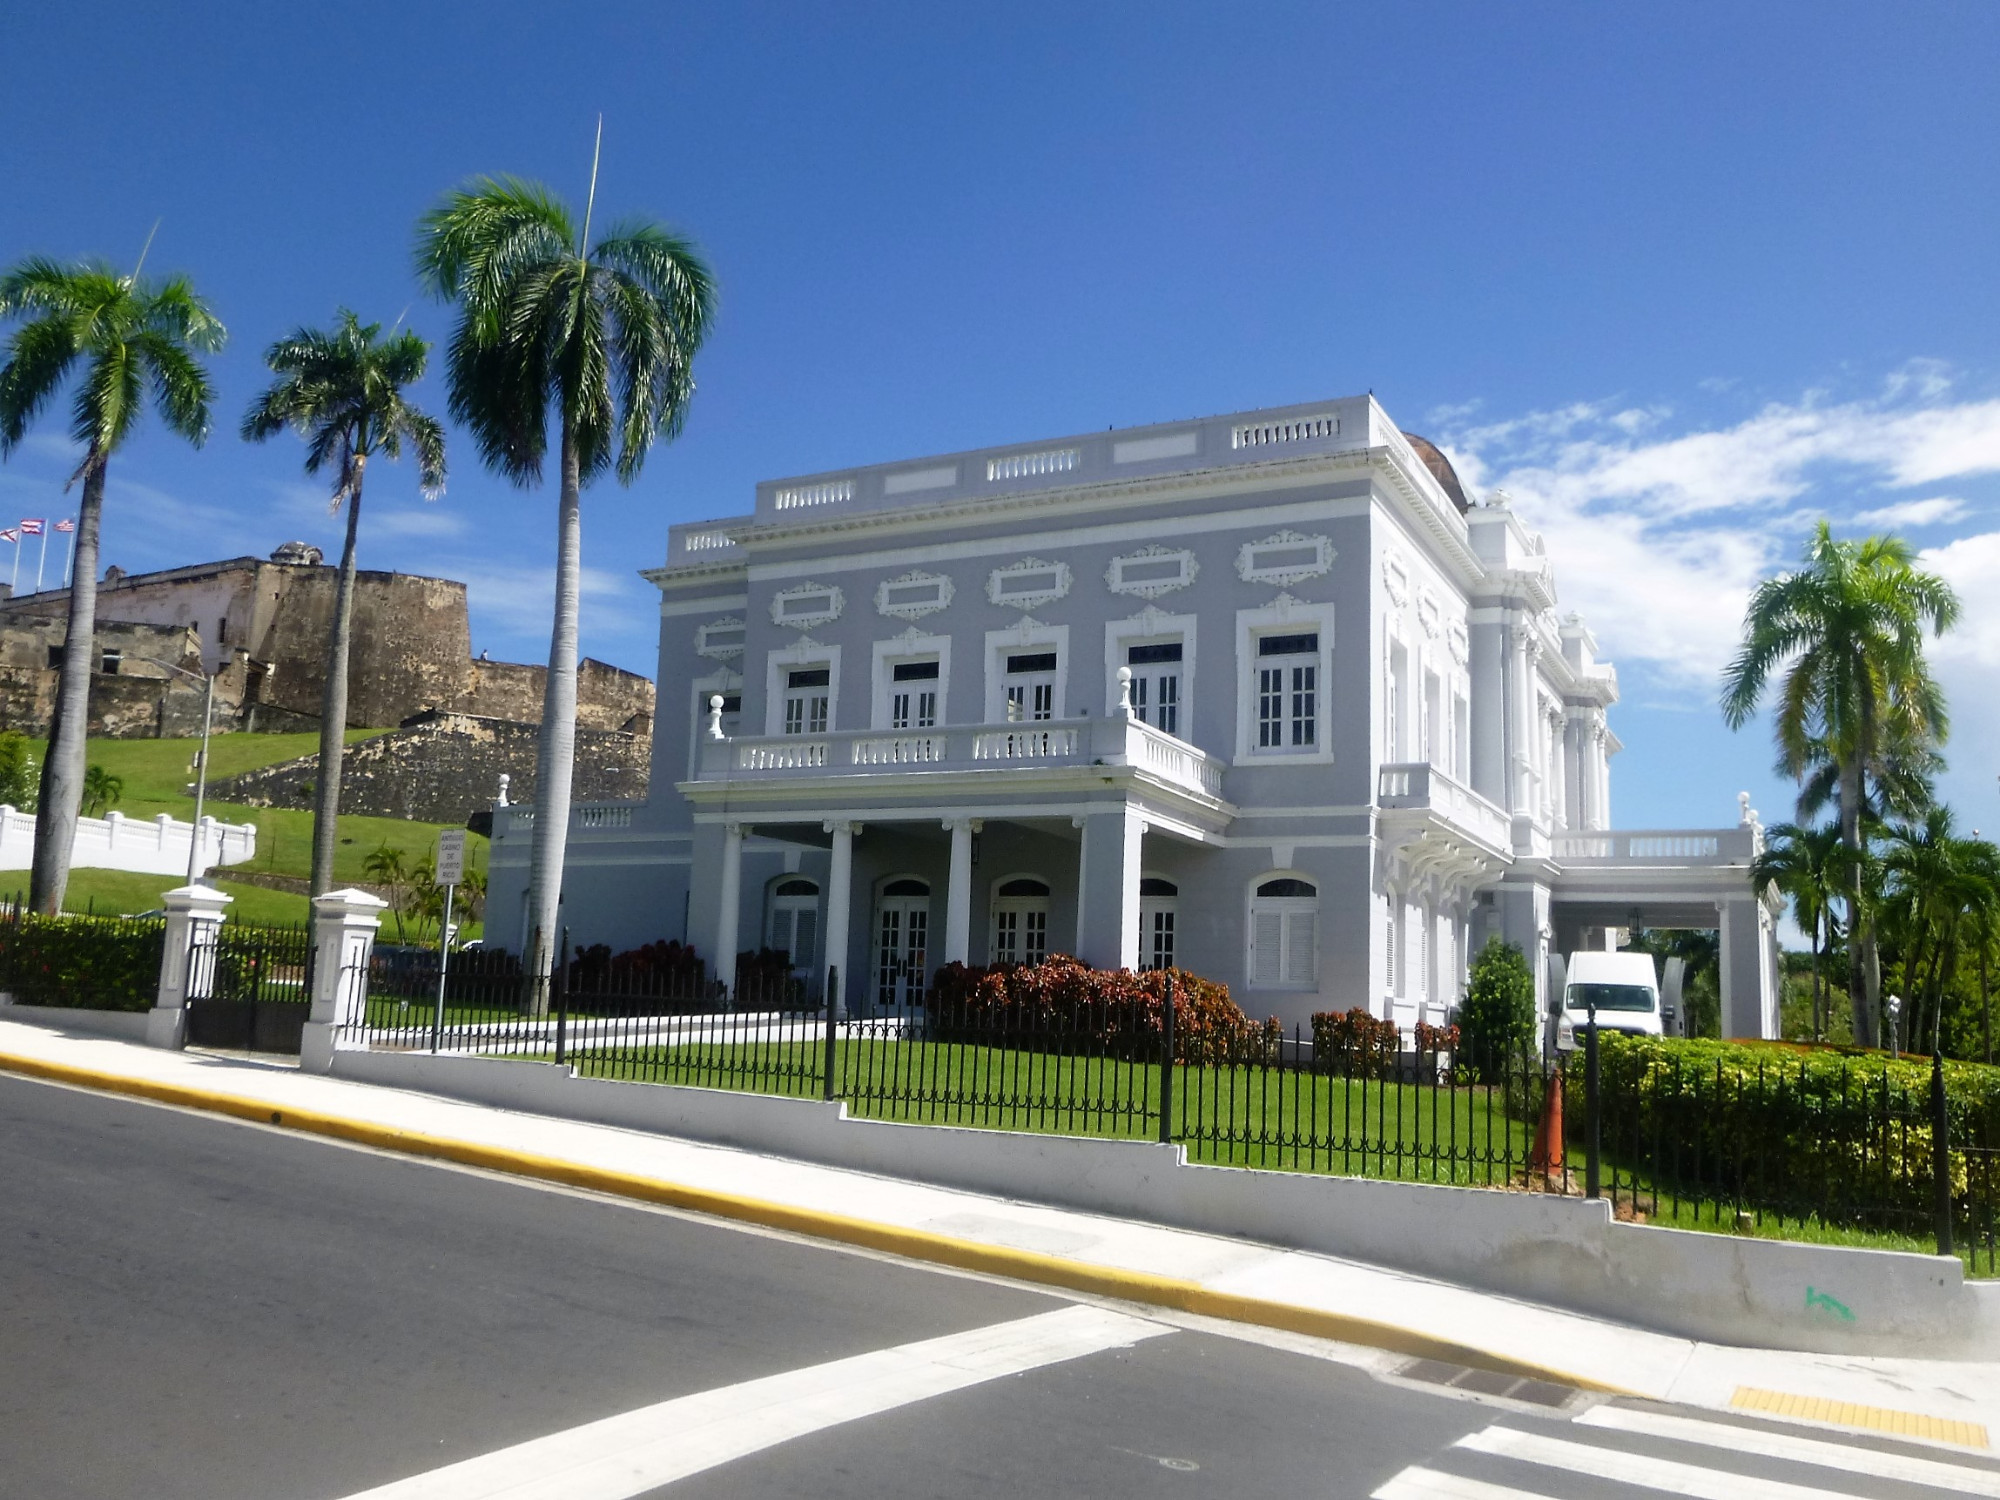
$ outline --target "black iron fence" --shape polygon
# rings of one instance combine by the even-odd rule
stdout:
[[[164,922],[157,918],[141,919],[74,915],[40,916],[27,912],[19,901],[0,904],[0,991],[11,995],[17,1004],[108,1010],[141,1011],[151,1008],[156,998],[164,940]]]
[[[1548,1058],[1532,1051],[1473,1059],[1453,1054],[1450,1034],[1425,1029],[1415,1050],[1385,1027],[1286,1032],[1174,1003],[1171,982],[1157,995],[980,1009],[938,992],[901,1007],[843,1005],[836,974],[828,995],[782,967],[741,970],[732,992],[694,966],[622,969],[573,957],[536,988],[509,954],[453,954],[441,982],[436,953],[383,948],[371,964],[362,1034],[372,1046],[555,1060],[590,1076],[843,1100],[854,1115],[896,1121],[1181,1143],[1196,1162],[1608,1197],[1621,1219],[1958,1253],[1977,1274],[2000,1274],[2000,1085],[1946,1084],[1948,1069],[1862,1058],[1774,1055],[1758,1069],[1702,1058],[1694,1045],[1606,1036],[1594,1091],[1585,1051]]]

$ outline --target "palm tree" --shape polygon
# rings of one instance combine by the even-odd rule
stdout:
[[[1783,766],[1799,779],[1822,757],[1835,765],[1841,834],[1850,858],[1850,912],[1858,917],[1864,908],[1861,817],[1870,769],[1890,756],[1935,749],[1947,738],[1948,720],[1942,692],[1930,675],[1923,652],[1924,632],[1940,633],[1955,623],[1960,605],[1946,582],[1915,567],[1909,545],[1894,536],[1837,541],[1823,519],[1805,548],[1804,568],[1759,584],[1746,611],[1743,646],[1726,672],[1721,706],[1727,724],[1738,729],[1754,715],[1772,677],[1782,669],[1775,728]],[[1869,939],[1861,922],[1850,922],[1849,989],[1856,1041],[1873,1045],[1877,1032],[1865,980]]]
[[[361,325],[353,312],[342,308],[333,332],[302,328],[269,347],[265,361],[280,378],[253,402],[240,427],[245,440],[263,441],[290,426],[308,441],[306,471],[316,475],[331,462],[335,467],[332,503],[336,511],[345,499],[348,512],[323,684],[309,895],[317,896],[332,887],[344,739],[358,528],[366,466],[376,452],[397,460],[406,442],[417,457],[420,491],[428,501],[442,492],[445,464],[442,426],[406,401],[403,389],[423,377],[429,346],[412,331],[381,338],[380,324]]]
[[[1765,850],[1752,861],[1751,879],[1760,893],[1774,886],[1791,899],[1798,922],[1810,930],[1812,946],[1813,1028],[1815,1039],[1824,1040],[1827,1024],[1822,956],[1831,950],[1835,921],[1833,903],[1839,894],[1843,864],[1838,826],[1806,827],[1780,823],[1767,830]]]
[[[90,764],[86,772],[82,802],[84,815],[95,817],[121,800],[124,787],[122,777],[108,771],[102,765]]]
[[[552,407],[559,417],[559,491],[555,609],[539,746],[526,947],[529,1009],[543,1011],[560,895],[573,767],[580,571],[580,494],[583,484],[609,470],[630,484],[655,440],[681,431],[693,390],[692,361],[711,324],[714,298],[710,275],[690,243],[649,222],[624,223],[593,245],[588,241],[596,170],[581,231],[566,205],[541,185],[510,178],[482,178],[448,194],[419,224],[418,273],[432,294],[457,304],[461,313],[449,352],[450,410],[471,429],[487,465],[523,487],[540,480]]]
[[[70,433],[84,455],[70,482],[82,479],[65,641],[48,751],[43,762],[30,890],[31,908],[49,915],[61,912],[76,826],[84,789],[100,525],[108,462],[136,426],[149,399],[168,428],[199,447],[209,430],[210,381],[197,355],[218,350],[226,339],[224,327],[183,276],[154,280],[119,273],[99,262],[62,263],[34,256],[0,276],[0,319],[21,318],[7,345],[7,363],[0,370],[0,457],[21,443],[37,414],[73,379]]]

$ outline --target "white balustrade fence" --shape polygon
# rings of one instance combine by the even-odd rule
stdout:
[[[72,847],[72,867],[104,868],[151,874],[185,874],[196,827],[163,813],[149,820],[133,820],[114,810],[101,818],[79,817]],[[247,862],[256,856],[256,825],[222,824],[210,816],[202,818],[200,870]],[[35,815],[0,803],[0,869],[27,869],[32,865]]]

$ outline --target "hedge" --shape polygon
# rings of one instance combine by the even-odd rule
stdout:
[[[144,1012],[156,1002],[164,944],[164,921],[81,916],[38,916],[17,911],[0,915],[0,986],[20,1004]]]
[[[1281,1029],[1275,1018],[1256,1024],[1234,1003],[1224,985],[1178,969],[1142,971],[1092,969],[1073,957],[1057,954],[1036,965],[968,966],[951,962],[935,974],[930,1004],[930,1035],[940,1040],[1003,1046],[1024,1050],[1089,1053],[1132,1061],[1153,1061],[1160,1057],[1164,996],[1170,978],[1174,988],[1175,1060],[1200,1064],[1275,1058]]]
[[[1600,1040],[1606,1152],[1631,1160],[1651,1158],[1651,1177],[1687,1192],[1722,1191],[1747,1201],[1839,1214],[1842,1209],[1880,1208],[1907,1214],[1928,1214],[1934,1201],[1929,1059],[1894,1060],[1878,1052],[1606,1034]],[[1952,1146],[2000,1147],[2000,1068],[1948,1061],[1943,1068]],[[1964,1155],[1953,1155],[1954,1193],[1966,1190]]]

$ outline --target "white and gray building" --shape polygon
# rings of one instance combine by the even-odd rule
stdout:
[[[1447,458],[1364,396],[861,467],[759,483],[751,514],[672,527],[666,564],[645,574],[661,591],[658,701],[649,797],[573,808],[562,916],[575,944],[688,940],[705,956],[780,947],[815,980],[837,965],[845,1003],[861,1013],[913,1005],[936,967],[1072,952],[1095,966],[1177,965],[1227,983],[1248,1012],[1303,1023],[1311,1012],[1360,1006],[1406,1025],[1443,1019],[1461,997],[1469,956],[1493,933],[1518,943],[1537,962],[1631,924],[1721,929],[1725,1030],[1739,1036],[1776,1032],[1775,908],[1754,896],[1746,872],[1760,835],[1746,802],[1735,827],[1615,832],[1610,799],[1617,678],[1581,618],[1561,612],[1551,558],[1503,498],[1471,504]],[[488,939],[520,946],[530,811],[496,808]]]

